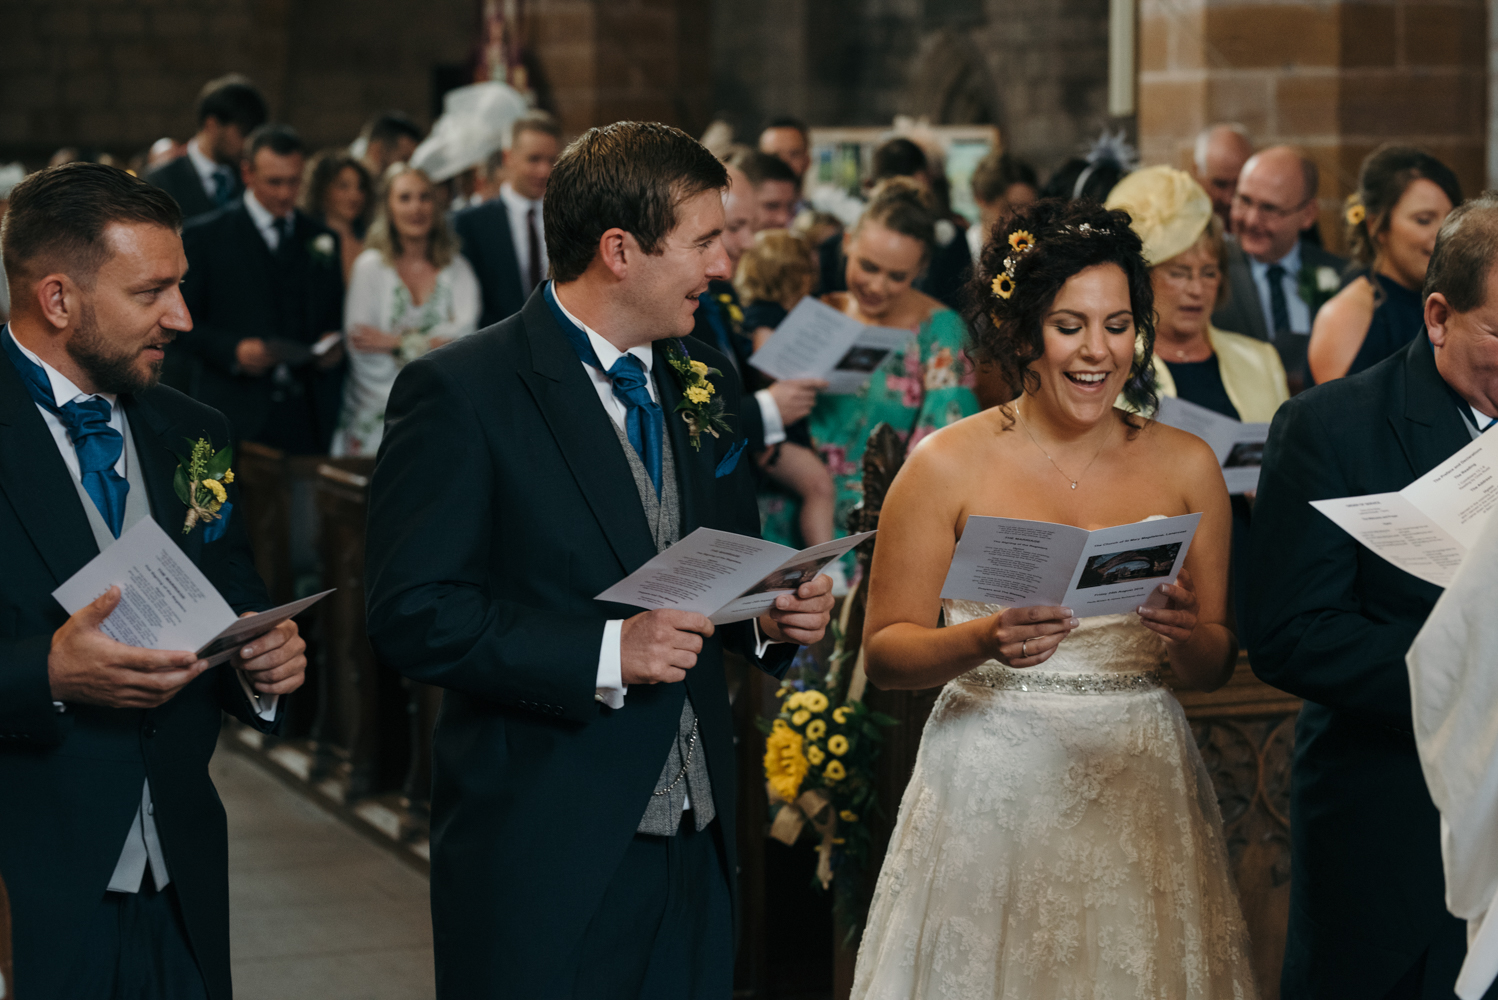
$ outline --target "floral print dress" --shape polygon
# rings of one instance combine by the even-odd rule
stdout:
[[[808,419],[813,445],[831,471],[835,489],[834,535],[845,536],[848,514],[862,498],[861,462],[870,432],[881,422],[887,423],[912,447],[933,431],[978,411],[979,405],[973,392],[974,374],[963,349],[966,327],[958,315],[950,309],[940,308],[913,332],[909,347],[886,358],[863,389],[852,395],[823,394]],[[801,544],[797,518],[799,502],[794,496],[767,488],[759,495],[764,538],[799,548]]]

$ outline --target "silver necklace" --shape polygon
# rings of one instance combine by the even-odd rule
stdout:
[[[1020,411],[1018,403],[1016,403],[1014,410],[1015,414],[1032,442],[1037,447],[1053,466],[1069,483],[1072,490],[1076,489],[1079,481],[1096,461],[1107,442],[1107,435],[1092,459],[1077,478],[1073,479],[1065,473],[1052,457],[1040,444],[1029,428]]]

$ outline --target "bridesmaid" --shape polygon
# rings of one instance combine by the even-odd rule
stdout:
[[[1318,311],[1307,350],[1312,376],[1318,384],[1362,371],[1395,353],[1420,333],[1424,324],[1421,290],[1438,230],[1448,214],[1462,201],[1460,186],[1452,170],[1431,155],[1413,147],[1386,146],[1369,155],[1361,167],[1358,192],[1349,198],[1346,219],[1353,260],[1364,268]]]

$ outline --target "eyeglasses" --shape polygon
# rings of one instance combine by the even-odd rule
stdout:
[[[1172,265],[1159,268],[1158,272],[1162,277],[1173,285],[1185,287],[1199,280],[1203,283],[1214,283],[1220,281],[1223,273],[1217,265],[1206,265],[1199,268],[1194,268],[1183,265]]]
[[[1245,214],[1255,209],[1268,219],[1279,221],[1286,219],[1298,212],[1314,199],[1307,198],[1298,204],[1287,208],[1256,200],[1238,191],[1233,198],[1233,206]]]

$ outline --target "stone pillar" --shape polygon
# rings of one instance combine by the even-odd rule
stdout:
[[[1258,147],[1287,142],[1301,147],[1321,165],[1321,233],[1334,248],[1342,245],[1341,200],[1354,189],[1361,160],[1383,142],[1416,143],[1452,166],[1468,195],[1482,190],[1487,178],[1488,13],[1486,0],[1300,0],[1294,3],[1265,3],[1258,0],[1141,0],[1139,126],[1143,163],[1169,163],[1189,169],[1194,134],[1206,124],[1234,120],[1246,126]]]

